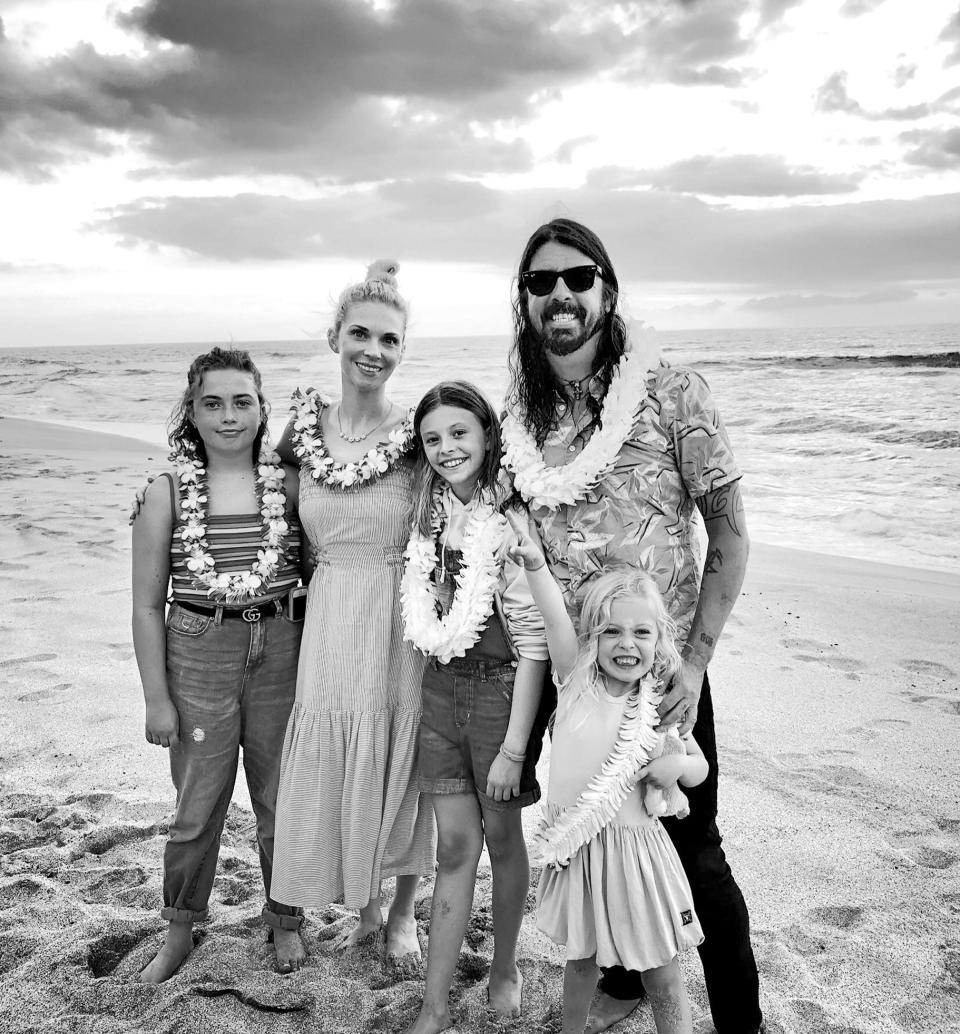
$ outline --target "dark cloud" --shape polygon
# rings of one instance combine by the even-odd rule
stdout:
[[[0,138],[8,169],[37,178],[78,153],[135,147],[152,174],[205,177],[221,174],[282,173],[317,181],[360,182],[427,174],[438,167],[452,175],[523,172],[534,160],[519,128],[543,98],[605,75],[665,81],[736,84],[744,74],[725,65],[754,45],[740,34],[739,20],[748,0],[718,0],[707,5],[645,0],[626,5],[540,0],[493,4],[480,0],[397,0],[384,10],[354,0],[151,0],[117,18],[143,45],[136,54],[103,54],[86,44],[48,59],[29,58],[8,41],[0,43],[0,95],[5,109]]]
[[[900,135],[901,142],[916,145],[904,155],[904,160],[911,164],[922,166],[935,170],[960,169],[960,127],[954,127],[949,129],[911,130]]]
[[[661,169],[650,170],[599,169],[591,172],[587,183],[596,186],[619,187],[645,185],[671,191],[716,196],[770,197],[851,193],[855,191],[863,178],[862,174],[827,174],[808,166],[790,167],[782,157],[771,155],[735,155],[725,156],[701,155],[681,160]]]
[[[892,286],[854,295],[812,294],[784,294],[751,299],[742,304],[740,308],[744,310],[765,312],[815,308],[870,305],[905,302],[917,299],[920,295],[915,289],[898,286]]]
[[[728,64],[743,58],[753,50],[756,41],[743,30],[743,16],[750,6],[747,0],[711,0],[707,2],[658,5],[649,3],[636,5],[642,9],[642,47],[624,64],[619,74],[628,80],[651,82],[662,81],[684,86],[717,85],[728,87],[739,86],[748,73]],[[773,0],[773,7],[780,6]]]
[[[613,190],[592,186],[566,192],[534,190],[508,192],[437,180],[395,184],[316,201],[254,195],[220,198],[161,198],[140,200],[103,213],[92,229],[118,235],[129,245],[176,247],[192,254],[229,261],[303,259],[315,256],[365,259],[374,254],[395,253],[399,258],[497,265],[511,269],[527,236],[540,223],[562,213],[581,220],[602,234],[624,280],[775,287],[797,290],[855,291],[876,282],[954,279],[960,269],[960,194],[904,200],[825,205],[795,205],[778,209],[744,211],[662,191]]]

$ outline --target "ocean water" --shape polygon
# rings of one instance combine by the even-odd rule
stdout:
[[[658,336],[666,360],[698,369],[710,384],[730,433],[744,475],[743,486],[749,528],[754,539],[837,555],[960,572],[960,325],[914,327],[662,332]],[[0,350],[0,413],[129,434],[162,445],[167,415],[184,386],[188,362],[210,344]],[[464,337],[444,339],[408,339],[405,359],[390,385],[393,398],[413,404],[424,390],[443,378],[460,377],[481,385],[493,401],[501,400],[507,386],[507,338]],[[337,363],[322,340],[290,342],[245,342],[263,373],[265,391],[275,407],[271,425],[277,433],[284,423],[287,397],[296,386],[312,386],[336,394],[339,381]]]

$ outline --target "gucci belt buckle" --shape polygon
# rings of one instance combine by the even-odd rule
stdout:
[[[255,607],[245,608],[241,613],[241,618],[247,623],[255,623],[261,621],[261,611]]]

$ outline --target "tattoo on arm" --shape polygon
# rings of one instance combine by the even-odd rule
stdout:
[[[704,565],[703,575],[714,574],[718,573],[723,564],[723,555],[721,550],[717,548],[710,548],[707,552]]]
[[[723,520],[738,537],[742,536],[741,523],[740,519],[744,511],[742,498],[738,480],[706,494],[696,500],[696,504],[701,513],[705,524],[718,520]]]
[[[713,637],[705,633],[701,633],[699,637],[700,641],[706,645],[711,648],[714,646],[715,641]]]

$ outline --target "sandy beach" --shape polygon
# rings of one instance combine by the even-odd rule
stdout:
[[[163,468],[165,451],[125,437],[0,418],[0,469],[5,501],[0,540],[3,610],[0,624],[0,1032],[401,1032],[418,1009],[422,983],[388,978],[376,953],[336,956],[327,945],[348,914],[337,906],[309,914],[305,932],[311,958],[298,975],[276,975],[259,916],[262,893],[253,839],[253,819],[240,788],[229,813],[210,918],[192,955],[174,979],[146,988],[135,977],[158,947],[162,847],[173,798],[164,751],[143,741],[142,701],[130,634],[128,502],[146,471]],[[849,560],[755,543],[746,584],[711,666],[721,763],[721,823],[731,864],[750,906],[763,1006],[771,1034],[936,1034],[960,1029],[960,576]],[[523,1018],[499,1023],[485,1011],[486,974],[492,949],[489,869],[483,869],[456,984],[458,1031],[551,1031],[559,1013],[563,956],[534,929],[531,892],[519,948],[525,983]],[[698,959],[692,952],[682,960],[701,1032],[712,1031]],[[616,1029],[626,1034],[653,1031],[650,1011],[643,1008]],[[425,945],[432,884],[422,885],[417,912]]]

